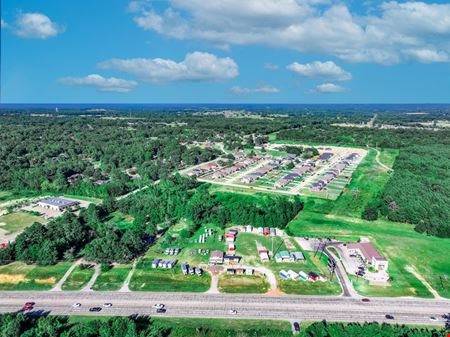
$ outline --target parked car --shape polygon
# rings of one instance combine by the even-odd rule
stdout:
[[[293,324],[294,330],[296,334],[300,332],[300,326],[298,322],[294,322]]]
[[[391,320],[395,319],[393,315],[389,314],[386,314],[385,317],[386,319],[390,319]]]
[[[160,308],[156,310],[156,313],[165,313],[166,311],[166,309],[164,308]]]
[[[163,304],[154,304],[152,307],[152,308],[157,309],[161,309],[165,307],[165,305]]]
[[[103,306],[109,308],[107,307],[112,307],[112,303],[104,303]]]
[[[77,308],[81,307],[81,303],[74,303],[72,306],[72,307]]]
[[[370,299],[368,298],[364,298],[360,301],[365,302],[370,302]]]
[[[103,309],[100,307],[92,307],[88,310],[91,312],[99,312]]]

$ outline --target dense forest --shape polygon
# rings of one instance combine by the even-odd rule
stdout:
[[[282,330],[277,328],[214,328],[202,327],[200,323],[196,326],[186,326],[173,322],[169,319],[164,321],[152,319],[148,317],[116,317],[108,319],[86,320],[71,323],[68,317],[62,316],[35,316],[19,314],[0,314],[0,336],[5,337],[102,337],[218,337],[288,337],[293,336],[291,331]],[[309,337],[358,337],[365,336],[400,337],[443,337],[447,335],[444,329],[440,330],[409,327],[405,326],[373,323],[362,324],[358,323],[338,323],[316,322],[306,328],[303,335]]]
[[[415,223],[417,231],[442,237],[450,237],[450,145],[436,145],[429,146],[411,146],[401,151],[394,164],[394,172],[386,186],[379,205],[382,214],[386,215],[391,221]]]

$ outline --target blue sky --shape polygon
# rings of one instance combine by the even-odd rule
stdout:
[[[1,0],[1,103],[81,103],[85,102],[138,103],[225,103],[229,102],[284,103],[450,103],[450,4],[446,1],[408,2],[309,0],[176,0],[165,1],[85,0],[71,1]]]

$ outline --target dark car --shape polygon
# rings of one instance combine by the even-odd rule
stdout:
[[[158,308],[156,311],[156,313],[165,313],[166,311],[166,309],[164,308]]]
[[[298,322],[294,322],[293,324],[294,330],[296,333],[300,332],[300,326]]]
[[[103,309],[100,307],[92,307],[88,310],[91,312],[99,312]]]
[[[387,319],[393,320],[394,318],[394,316],[389,314],[386,314],[385,317]]]
[[[25,311],[31,311],[33,308],[33,306],[25,306],[21,308],[20,311],[24,312]]]
[[[364,298],[360,301],[365,302],[370,302],[370,299],[368,298]]]

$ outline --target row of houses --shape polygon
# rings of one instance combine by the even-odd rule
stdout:
[[[182,264],[181,267],[182,273],[185,275],[194,275],[200,276],[203,274],[203,270],[200,268],[196,267],[192,267],[186,264]]]
[[[177,264],[177,260],[164,260],[156,258],[152,261],[152,268],[155,268],[171,269]]]
[[[238,231],[235,229],[231,229],[225,234],[226,240],[226,244],[227,242],[229,252],[233,253],[235,250],[235,241]]]
[[[165,250],[165,254],[170,255],[178,255],[181,251],[181,249],[179,248],[168,248]]]
[[[209,174],[216,170],[220,168],[219,164],[216,162],[211,162],[199,166],[195,168],[191,171],[187,173],[187,175],[192,176],[192,175],[201,176]]]
[[[230,265],[235,265],[239,264],[242,258],[239,256],[231,254],[226,254],[222,251],[215,250],[217,251],[212,251],[210,255],[209,263],[215,265],[225,264]]]
[[[251,275],[262,276],[265,275],[261,272],[252,268],[227,268],[226,273],[229,275]]]
[[[323,190],[330,182],[343,173],[343,171],[355,161],[359,156],[357,153],[351,153],[351,154],[332,166],[318,181],[312,184],[311,191],[317,192]],[[351,177],[346,177],[349,178]]]
[[[286,279],[296,280],[309,281],[314,282],[319,281],[323,282],[327,281],[327,277],[324,275],[320,275],[314,272],[311,272],[307,274],[306,273],[302,271],[296,272],[292,270],[284,271],[286,270],[282,270],[279,272],[279,276],[283,279],[288,280]]]
[[[298,166],[290,173],[284,176],[275,182],[274,186],[278,188],[283,187],[294,181],[296,179],[304,176],[304,175],[313,171],[316,165],[313,161],[308,161],[304,163],[303,163]]]
[[[278,167],[278,164],[271,162],[267,164],[258,169],[253,172],[248,174],[242,178],[241,177],[241,182],[246,183],[251,183],[264,176],[271,171]]]
[[[220,179],[239,171],[252,165],[258,162],[261,158],[262,157],[254,156],[253,157],[249,157],[242,160],[230,166],[217,171],[212,175],[212,178],[216,179]]]
[[[302,252],[295,252],[281,251],[277,253],[276,253],[274,257],[276,262],[280,263],[285,262],[291,263],[305,260],[305,258]]]

